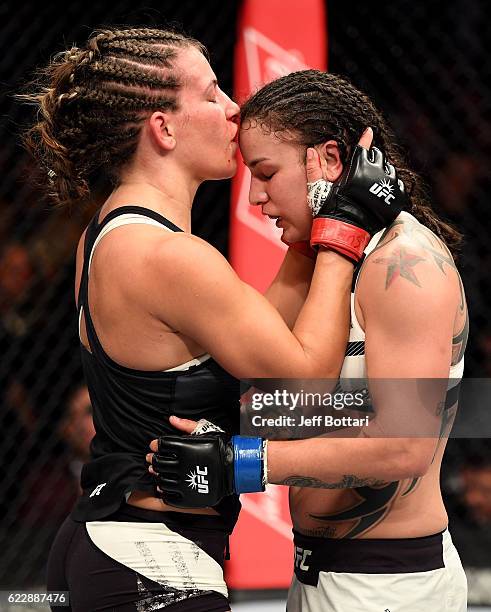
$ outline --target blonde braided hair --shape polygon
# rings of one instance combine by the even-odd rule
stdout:
[[[41,183],[55,204],[62,205],[86,198],[90,194],[92,176],[101,170],[117,182],[121,167],[130,160],[137,146],[142,123],[152,110],[175,110],[179,108],[178,95],[181,84],[180,76],[174,68],[174,62],[180,49],[193,46],[208,58],[206,48],[198,41],[176,31],[130,27],[99,29],[92,34],[84,47],[72,47],[56,55],[46,68],[40,71],[39,79],[29,85],[30,91],[16,97],[37,107],[37,121],[25,134],[24,143],[48,174],[48,180]]]

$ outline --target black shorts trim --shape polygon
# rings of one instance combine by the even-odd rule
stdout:
[[[319,572],[367,573],[372,574],[388,573],[393,574],[429,571],[444,568],[442,536],[442,532],[417,538],[383,539],[340,539],[306,536],[294,530],[294,569],[297,579],[304,584],[317,586]]]
[[[226,531],[226,526],[223,519],[220,515],[196,514],[174,511],[157,511],[140,508],[129,504],[123,504],[117,511],[110,515],[99,520],[122,521],[149,522],[163,522],[171,528],[171,524],[188,528],[211,529],[219,531]]]

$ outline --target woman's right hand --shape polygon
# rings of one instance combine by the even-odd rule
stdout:
[[[398,179],[395,167],[388,163],[383,152],[371,145],[374,135],[370,127],[366,129],[354,150],[350,161],[338,180],[333,183],[323,180],[317,152],[313,149],[308,150],[307,166],[309,179],[308,186],[308,198],[314,217],[311,235],[311,247],[323,246],[338,251],[354,261],[359,261],[372,235],[391,224],[407,204],[407,198],[402,181]]]

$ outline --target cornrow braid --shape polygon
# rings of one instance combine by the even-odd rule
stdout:
[[[48,182],[40,182],[56,205],[63,205],[89,197],[92,180],[101,170],[117,183],[122,166],[129,162],[136,149],[143,122],[153,110],[175,110],[179,109],[178,94],[182,85],[180,75],[175,68],[175,61],[181,49],[193,47],[207,57],[207,51],[201,43],[176,31],[151,28],[105,28],[94,32],[83,48],[74,46],[56,55],[47,67],[41,71],[38,79],[28,87],[34,89],[16,97],[33,105],[38,109],[38,120],[25,134],[24,143],[48,174]]]
[[[174,32],[170,30],[163,31],[163,30],[147,28],[125,28],[127,29],[113,30],[101,30],[99,33],[98,43],[102,43],[115,40],[119,41],[124,40],[142,41],[153,40],[172,42],[177,42],[182,41],[183,35],[177,32]]]
[[[163,110],[175,110],[177,106],[176,100],[163,97],[149,95],[141,96],[137,91],[121,89],[108,90],[106,91],[88,87],[79,87],[74,91],[80,98],[84,104],[91,102],[96,103],[100,106],[110,108],[115,107],[128,110],[148,110],[156,108]]]
[[[107,50],[116,56],[121,55],[124,57],[130,57],[149,60],[157,64],[162,64],[167,67],[170,67],[170,60],[172,60],[175,54],[170,49],[165,52],[158,49],[153,45],[146,43],[140,43],[129,40],[110,40],[106,46]]]
[[[370,126],[374,132],[374,145],[384,150],[391,164],[395,166],[406,187],[410,203],[410,212],[443,240],[455,257],[463,237],[458,231],[438,217],[432,209],[421,177],[409,168],[406,160],[384,118],[368,97],[353,86],[349,81],[331,73],[314,70],[305,70],[291,73],[271,82],[252,95],[241,107],[241,129],[246,129],[250,126],[259,125],[264,131],[273,131],[279,137],[309,147],[331,140],[337,142],[343,164],[347,163],[350,154],[366,127]]]
[[[121,81],[133,85],[144,84],[151,88],[172,89],[178,87],[178,82],[176,78],[172,76],[166,78],[153,73],[143,73],[127,61],[116,61],[112,58],[105,58],[104,60],[95,62],[87,66],[87,71],[93,73],[110,77],[117,78]]]

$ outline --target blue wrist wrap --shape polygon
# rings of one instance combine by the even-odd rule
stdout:
[[[256,437],[232,436],[232,442],[234,457],[234,488],[237,493],[259,492],[264,490],[263,479],[263,439]]]

